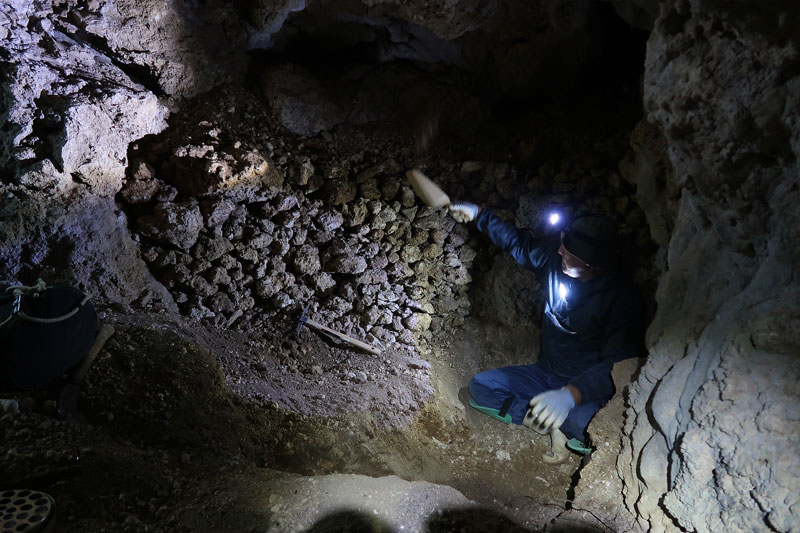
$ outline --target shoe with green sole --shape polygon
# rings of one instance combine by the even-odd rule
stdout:
[[[575,438],[567,440],[566,447],[575,452],[582,455],[587,455],[591,453],[592,449],[588,447],[581,441]]]
[[[481,406],[476,403],[470,397],[469,405],[475,409],[481,412],[506,424],[510,424],[512,421],[511,415],[507,413],[501,417],[499,414],[499,410],[485,407]]]

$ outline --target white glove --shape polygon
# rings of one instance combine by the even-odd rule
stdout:
[[[563,388],[546,391],[535,396],[529,402],[530,407],[523,420],[523,424],[532,428],[541,434],[546,434],[561,427],[571,410],[576,404],[571,392],[565,387],[561,387]]]
[[[450,214],[457,222],[464,223],[472,221],[477,217],[480,208],[475,204],[467,202],[454,202],[449,205],[448,209]]]

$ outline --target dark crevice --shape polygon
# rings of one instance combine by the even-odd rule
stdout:
[[[756,504],[759,509],[764,515],[763,521],[765,526],[771,531],[780,531],[780,529],[776,527],[770,522],[769,518],[769,514],[770,510],[764,506],[756,495],[755,491],[751,490],[749,493],[751,498]]]
[[[61,149],[65,140],[63,133],[63,113],[69,104],[66,99],[62,97],[44,94],[39,98],[35,100],[36,106],[40,111],[37,118],[33,120],[31,133],[20,142],[20,146],[32,146],[37,160],[49,159],[59,172],[63,172],[64,164],[61,154]]]
[[[364,40],[350,43],[342,42],[340,35],[310,34],[297,27],[291,27],[290,35],[275,54],[281,57],[281,61],[286,61],[310,68],[316,68],[337,69],[362,65],[375,65],[380,63],[381,41],[388,38],[388,31],[384,28],[376,28],[351,23],[342,25],[342,27],[352,27],[351,34],[359,35]]]
[[[150,68],[142,65],[122,63],[118,58],[111,57],[112,63],[125,73],[133,81],[143,86],[158,97],[164,97],[168,95],[161,87],[158,77],[152,72]]]
[[[668,465],[667,478],[668,480],[667,493],[674,489],[674,479],[677,475],[677,466],[674,464],[676,456],[680,461],[684,460],[681,456],[681,445],[685,435],[680,435],[677,439],[673,448],[674,455],[668,458]],[[676,517],[671,514],[665,503],[666,493],[658,501],[658,505],[666,517],[671,521],[678,531],[687,531],[680,524]]]
[[[39,278],[48,280],[49,285],[60,283],[71,283],[72,281],[67,273],[71,271],[70,267],[76,243],[68,236],[61,234],[55,234],[47,238],[45,244],[23,246],[21,255],[23,267],[17,272],[16,277],[19,282],[25,285],[33,285]]]
[[[581,471],[591,462],[591,454],[582,457],[579,466],[572,475],[571,479],[571,483],[567,490],[565,506],[565,510],[573,510],[573,503],[575,496],[575,490],[581,478]]]
[[[120,60],[116,53],[108,43],[107,39],[98,35],[88,32],[82,28],[73,33],[68,32],[65,28],[59,27],[59,30],[77,42],[88,46],[109,59],[111,63],[122,71],[134,82],[141,85],[160,98],[168,95],[161,86],[158,76],[153,73],[150,67],[133,63],[127,63]],[[145,50],[140,52],[147,53]]]

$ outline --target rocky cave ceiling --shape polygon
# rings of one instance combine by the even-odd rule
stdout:
[[[80,287],[117,331],[88,374],[81,402],[88,426],[59,421],[46,391],[1,391],[23,409],[0,417],[0,489],[34,488],[55,496],[63,531],[794,531],[798,526],[800,312],[797,268],[800,125],[799,9],[790,2],[769,1],[754,7],[720,0],[604,1],[331,1],[9,0],[0,5],[2,112],[0,167],[0,283],[63,283]],[[475,231],[415,198],[404,172],[419,166],[454,198],[482,202],[537,234],[549,207],[592,208],[615,216],[627,243],[623,256],[648,304],[647,359],[619,363],[613,372],[618,393],[590,424],[591,462],[575,456],[556,468],[537,463],[547,444],[524,428],[498,427],[464,409],[458,394],[476,371],[535,359],[541,303],[535,281]],[[295,326],[306,303],[314,319],[380,348],[381,356],[367,355]]]

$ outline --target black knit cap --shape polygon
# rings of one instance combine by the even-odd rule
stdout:
[[[616,267],[620,246],[616,223],[611,217],[600,213],[589,212],[577,214],[570,224],[564,231],[562,242],[566,250],[591,266],[604,269],[612,269]]]

